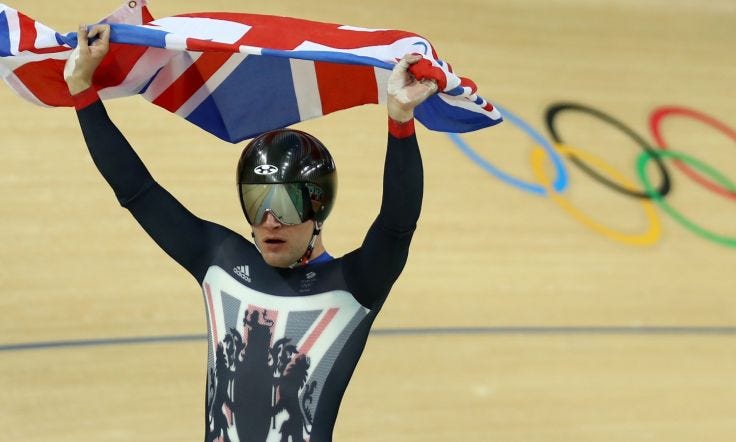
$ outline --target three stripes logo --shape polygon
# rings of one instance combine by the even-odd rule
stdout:
[[[251,282],[249,267],[248,265],[240,265],[242,266],[237,266],[233,268],[233,272],[238,276],[245,281],[249,283]]]

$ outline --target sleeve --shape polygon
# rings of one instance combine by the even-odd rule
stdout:
[[[370,309],[380,308],[391,288],[405,266],[408,255],[409,247],[420,213],[423,194],[423,170],[420,152],[414,129],[413,120],[402,124],[390,120],[387,150],[384,168],[382,201],[379,214],[367,233],[361,247],[345,256],[343,260],[344,276],[349,289],[360,303]]]
[[[202,220],[191,213],[155,181],[139,157],[119,130],[110,119],[95,90],[91,88],[74,96],[75,106],[83,135],[95,165],[112,188],[120,204],[129,210],[141,226],[164,251],[187,270],[201,283],[210,261],[212,251],[227,235],[228,230],[216,224]]]

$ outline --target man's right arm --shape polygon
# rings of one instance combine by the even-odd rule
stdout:
[[[65,71],[65,79],[74,101],[82,131],[91,155],[98,169],[112,188],[121,205],[127,208],[146,231],[161,248],[201,282],[207,269],[211,252],[230,232],[225,228],[203,220],[193,215],[155,181],[141,160],[120,131],[110,119],[92,84],[93,74],[109,51],[110,26],[105,24],[98,24],[87,30],[86,26],[80,26],[77,33],[78,45],[67,63]]]
[[[119,130],[109,118],[105,109],[92,87],[81,93],[73,96],[82,132],[92,158],[99,171],[112,188],[120,204],[129,210],[143,228],[165,252],[183,266],[201,282],[207,269],[211,251],[227,234],[227,229],[196,217],[155,181],[139,157]]]

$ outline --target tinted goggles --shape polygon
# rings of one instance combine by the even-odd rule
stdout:
[[[320,188],[308,183],[285,183],[283,184],[240,184],[240,191],[241,203],[248,222],[252,225],[260,224],[264,219],[266,213],[272,213],[281,224],[290,225],[300,224],[313,218],[315,212],[322,206],[319,197],[320,192],[314,192]]]

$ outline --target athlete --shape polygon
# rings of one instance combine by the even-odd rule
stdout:
[[[395,66],[388,84],[388,140],[380,211],[359,248],[337,259],[327,254],[321,241],[322,226],[332,207],[337,185],[334,162],[326,148],[313,136],[291,129],[274,130],[254,138],[245,148],[238,165],[238,190],[245,216],[251,226],[254,244],[222,226],[197,218],[157,183],[109,117],[92,84],[92,76],[109,50],[109,25],[94,25],[89,31],[83,26],[78,30],[79,55],[67,80],[85,140],[94,161],[118,199],[162,249],[195,277],[204,293],[208,325],[209,352],[205,410],[205,441],[330,441],[341,399],[364,347],[371,326],[406,262],[410,243],[420,212],[423,183],[422,165],[413,123],[413,109],[438,89],[432,79],[416,80],[407,69],[422,57],[408,54]]]

